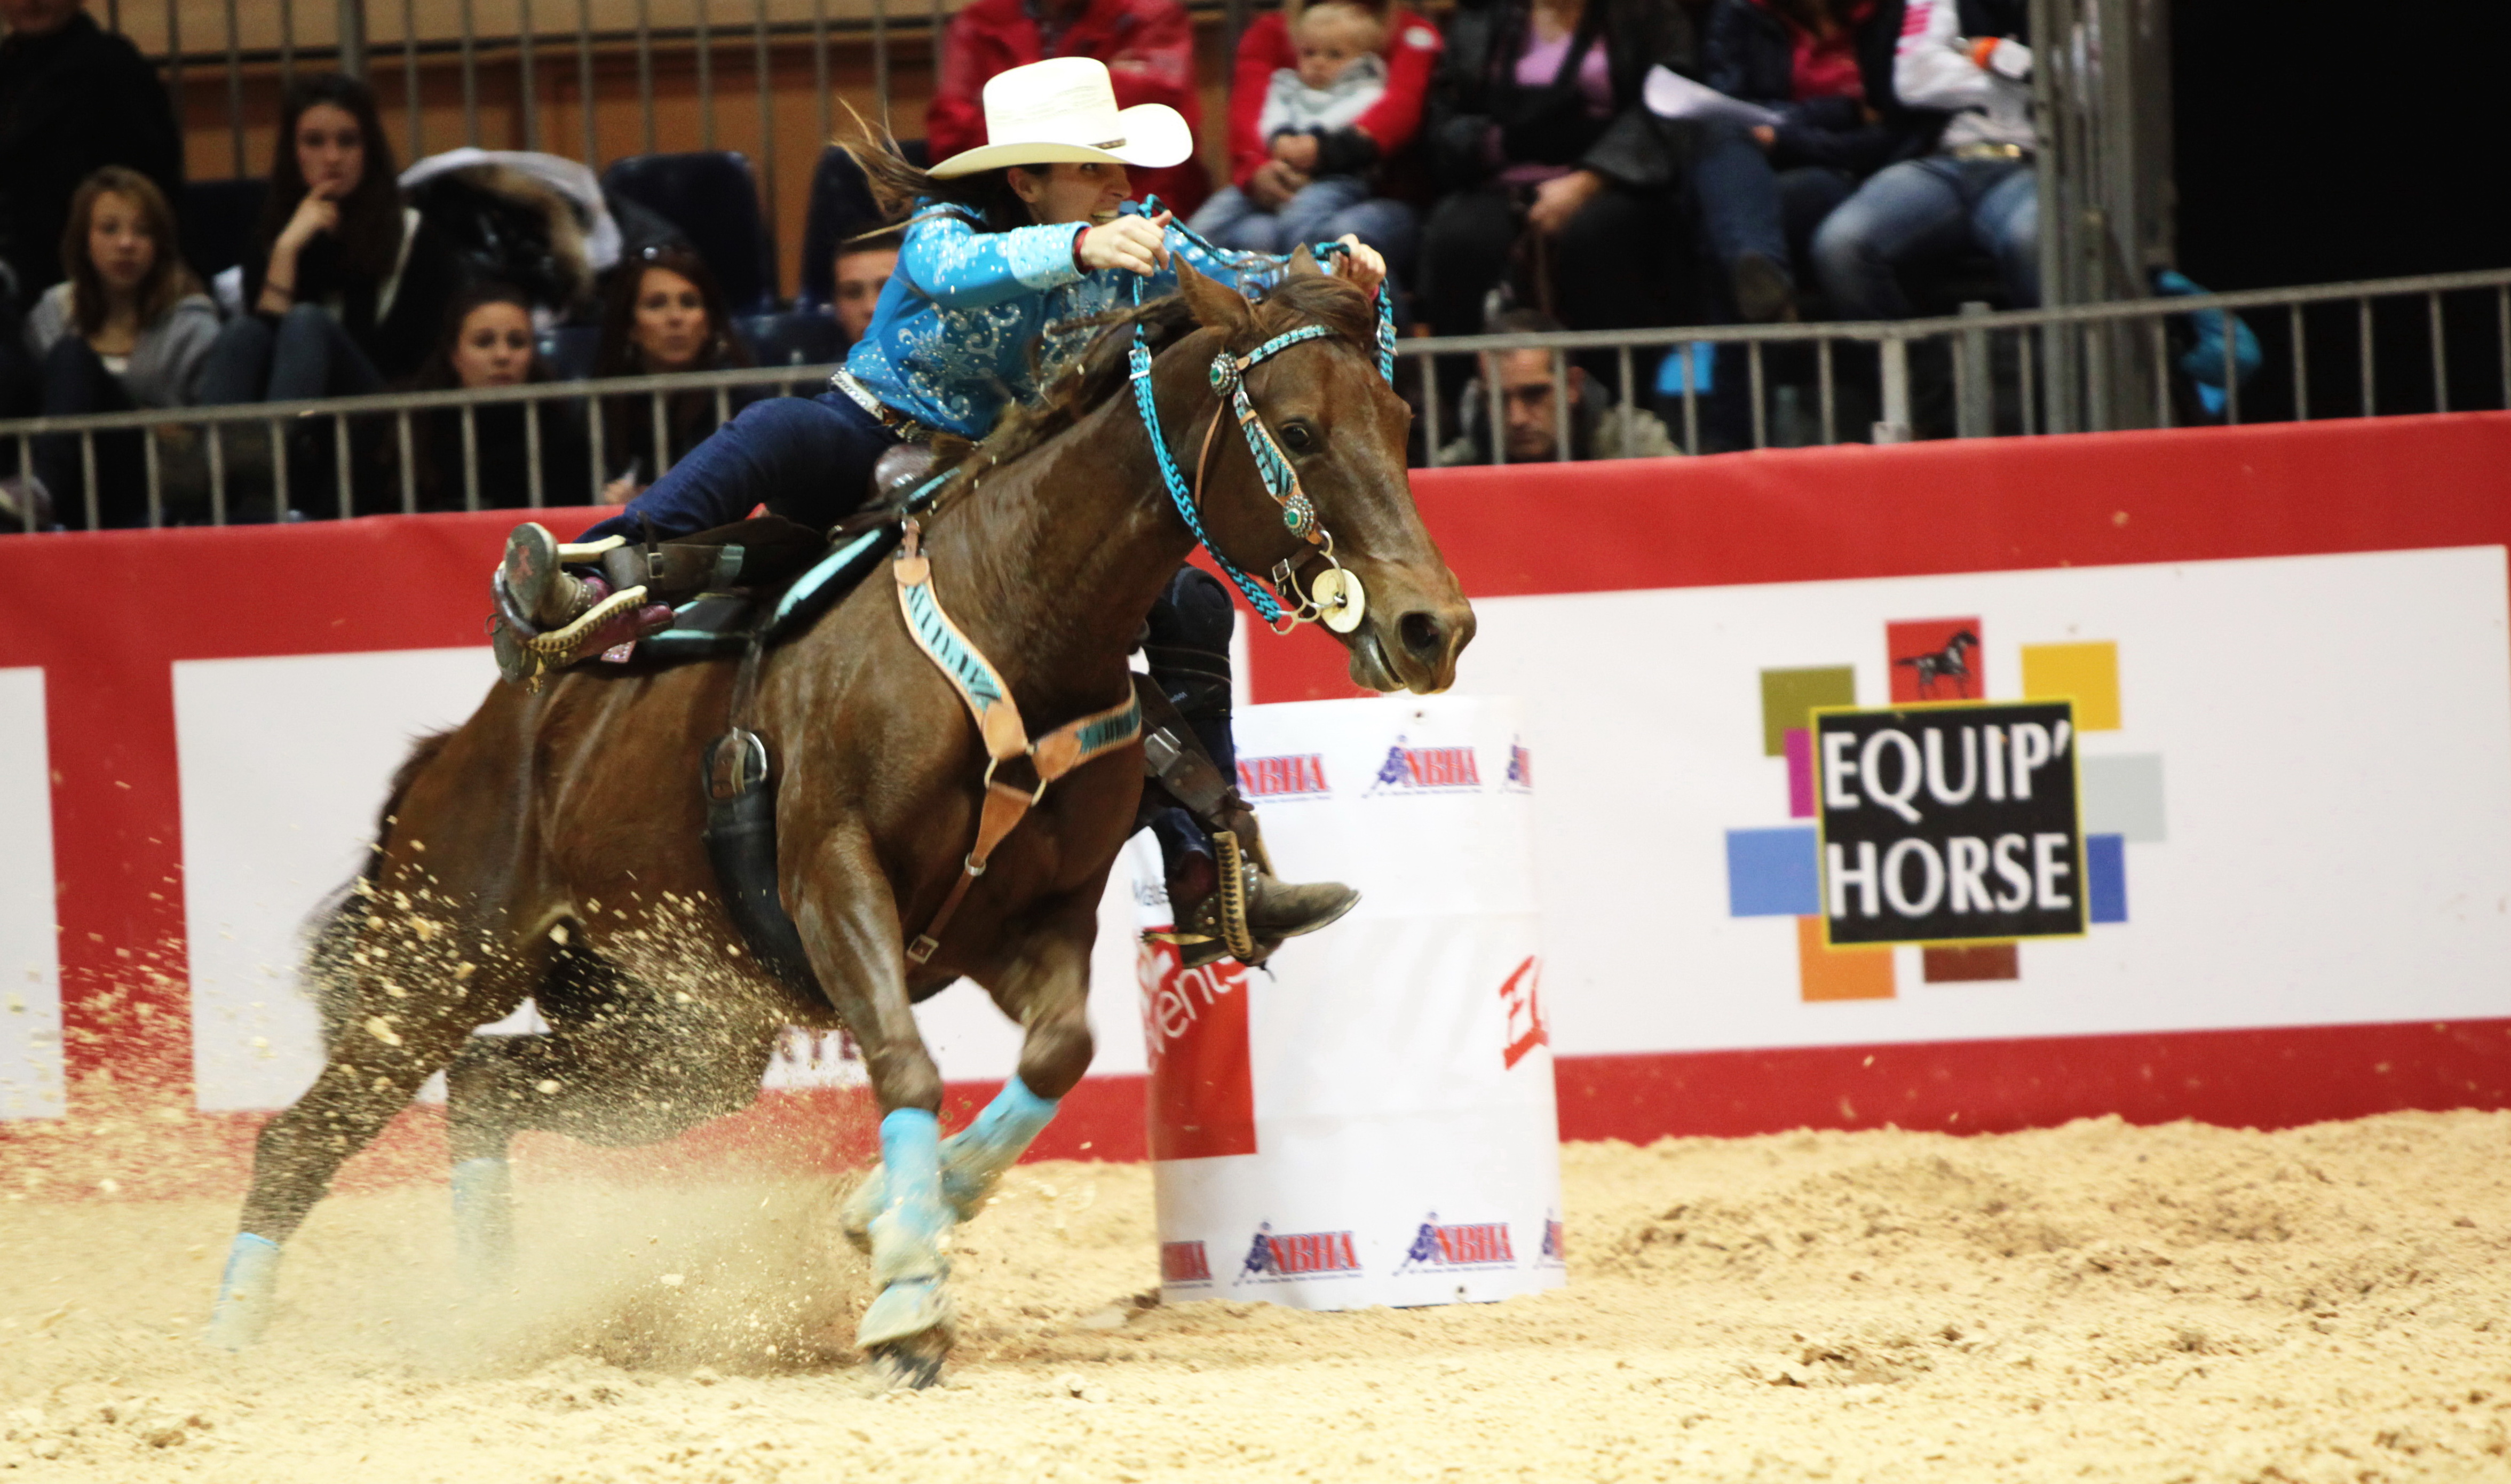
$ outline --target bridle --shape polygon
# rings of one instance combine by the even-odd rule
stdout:
[[[1333,541],[1300,485],[1296,472],[1254,405],[1245,384],[1246,371],[1295,344],[1337,334],[1329,325],[1309,324],[1279,334],[1241,356],[1219,351],[1209,365],[1209,381],[1223,406],[1216,407],[1200,448],[1191,486],[1175,459],[1158,413],[1151,380],[1152,359],[1144,327],[1138,322],[1129,353],[1130,379],[1166,488],[1190,533],[1276,632],[1287,633],[1302,623],[1318,622],[1338,634],[1354,631],[1365,619],[1367,597],[1360,578],[1336,560]],[[1282,559],[1269,574],[1274,588],[1292,602],[1287,608],[1221,552],[1206,529],[1201,516],[1201,490],[1224,413],[1236,418],[1263,487],[1282,512],[1284,527],[1313,550]],[[1377,368],[1392,384],[1394,338],[1390,302],[1383,283],[1375,291]],[[1303,581],[1298,570],[1308,556],[1321,556],[1326,567]],[[1341,244],[1322,244],[1311,250],[1321,259],[1346,250]],[[1226,255],[1199,238],[1193,240],[1216,255]],[[1136,280],[1135,296],[1140,302],[1140,280]]]

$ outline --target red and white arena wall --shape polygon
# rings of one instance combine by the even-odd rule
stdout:
[[[2467,414],[2237,429],[1778,451],[1703,459],[1421,473],[1415,495],[1481,618],[1458,689],[1521,698],[1535,808],[1544,1012],[1557,1061],[1563,1135],[1577,1138],[1742,1133],[1798,1126],[2001,1129],[2101,1115],[2272,1126],[2390,1110],[2511,1104],[2511,415]],[[291,1099],[317,1065],[312,1014],[292,985],[296,923],[353,868],[390,773],[413,735],[461,720],[494,680],[482,630],[486,580],[511,513],[292,526],[0,540],[0,1139],[128,1117],[138,1088],[169,1142],[157,1188],[229,1187],[263,1113]],[[2089,934],[1995,950],[1830,950],[1793,909],[1803,776],[1783,737],[1813,704],[1879,704],[1913,694],[1909,656],[1972,629],[1970,697],[2076,701],[2087,835],[2107,839]],[[1100,1061],[1038,1154],[1140,1159],[1145,1063],[1127,904],[1111,899],[1096,975]],[[857,1070],[796,1038],[759,1109],[682,1141],[671,1164],[773,1145],[826,1160],[863,1154]],[[978,1102],[1010,1071],[1017,1033],[964,986],[924,1008],[955,1103]],[[1246,643],[1246,688],[1255,703],[1351,696],[1338,649],[1312,629]],[[442,1137],[421,1109],[367,1168],[428,1168]],[[1292,875],[1332,875],[1333,861],[1288,861]]]

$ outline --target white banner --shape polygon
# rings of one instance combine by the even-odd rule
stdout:
[[[1544,1024],[1530,833],[1530,767],[1512,702],[1446,697],[1318,703],[1241,709],[1236,724],[1241,787],[1259,808],[1274,864],[1290,880],[1341,879],[1363,891],[1361,905],[1332,929],[1286,944],[1264,971],[1225,965],[1180,972],[1174,949],[1143,951],[1143,1012],[1164,1287],[1171,1299],[1234,1297],[1318,1310],[1491,1300],[1563,1283],[1555,1081]],[[1166,924],[1158,850],[1145,836],[1132,847],[1146,927]]]

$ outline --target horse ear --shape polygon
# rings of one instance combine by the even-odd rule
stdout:
[[[1323,271],[1316,262],[1311,247],[1302,242],[1289,257],[1286,276],[1294,278],[1323,276]]]
[[[1180,258],[1177,262],[1180,291],[1196,322],[1204,326],[1220,330],[1227,337],[1235,338],[1253,327],[1253,312],[1247,301],[1236,289],[1214,281]]]

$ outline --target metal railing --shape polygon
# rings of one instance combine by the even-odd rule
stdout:
[[[1708,452],[1717,395],[1698,388],[1696,347],[1741,347],[1748,407],[1728,445],[1751,448],[1845,440],[1902,441],[1924,430],[1963,437],[2040,434],[2077,427],[2169,427],[2182,420],[2174,390],[2184,379],[2170,347],[2170,322],[2212,311],[2252,316],[2264,351],[2254,374],[2242,377],[2236,336],[2223,334],[2221,423],[2511,406],[2511,269],[1897,322],[1790,325],[1702,326],[1398,340],[1399,384],[1418,408],[1425,436],[1420,462],[1437,462],[1452,418],[1443,379],[1459,360],[1528,349],[1550,353],[1554,459],[1575,458],[1571,365],[1609,361],[1608,384],[1624,417],[1662,408],[1682,452]],[[312,401],[155,410],[0,422],[0,444],[15,443],[21,468],[33,468],[40,439],[77,439],[78,491],[54,491],[54,523],[66,528],[100,525],[99,438],[137,432],[143,446],[146,524],[170,521],[159,430],[195,427],[207,452],[207,500],[174,518],[226,524],[236,508],[226,448],[239,431],[259,425],[271,451],[266,510],[279,518],[354,513],[356,427],[386,421],[398,510],[421,509],[413,443],[416,420],[453,410],[462,417],[462,509],[483,507],[476,422],[481,408],[524,403],[527,507],[566,502],[573,492],[547,488],[540,463],[544,422],[553,408],[581,419],[591,448],[586,502],[599,502],[608,466],[598,403],[645,397],[658,459],[669,460],[666,406],[676,394],[711,393],[718,424],[743,391],[818,390],[833,367],[792,365],[460,391],[394,394]],[[2070,422],[2060,410],[2050,364],[2065,363],[2089,387],[2123,354],[2151,366],[2152,401],[2124,417]],[[2384,304],[2422,312],[2384,317],[2427,337],[2432,383],[2423,397],[2377,385],[2375,343]],[[328,422],[334,510],[312,512],[290,498],[314,477],[291,452],[289,431]],[[2461,375],[2454,381],[2446,304],[2454,298],[2491,333],[2458,341]],[[1681,391],[1662,399],[1641,393],[1665,352],[1685,357]],[[1772,417],[1790,389],[1811,392],[1815,407],[1792,433]],[[1485,429],[1507,426],[1497,377],[1483,376]],[[2354,344],[2351,358],[2309,360],[2312,330]],[[1846,415],[1854,390],[1871,393],[1875,416],[1862,428]],[[2312,389],[2352,370],[2352,396],[2327,400]],[[0,515],[0,531],[38,525],[32,502],[20,501],[16,521]],[[1931,397],[1950,410],[1936,430],[1914,409]],[[1477,457],[1506,463],[1506,437],[1492,436]]]

